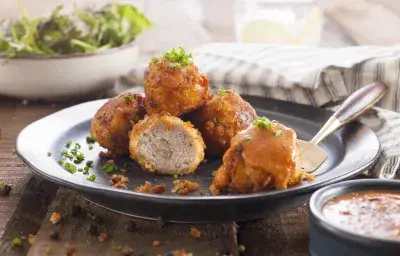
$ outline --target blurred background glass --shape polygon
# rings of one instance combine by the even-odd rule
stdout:
[[[316,0],[235,0],[235,29],[237,41],[242,42],[258,43],[277,44],[291,44],[317,46],[321,39],[321,34],[323,26],[323,10],[317,4]]]

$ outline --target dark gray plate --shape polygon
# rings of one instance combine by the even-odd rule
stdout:
[[[195,222],[211,222],[254,219],[259,218],[293,208],[305,202],[314,190],[332,183],[351,178],[362,172],[372,165],[379,154],[380,146],[378,139],[370,129],[358,122],[351,123],[330,136],[320,144],[329,154],[327,161],[315,172],[316,176],[315,180],[311,182],[304,182],[300,185],[283,190],[268,191],[250,194],[210,196],[208,190],[212,177],[211,172],[217,169],[221,162],[217,160],[210,159],[201,165],[195,173],[186,177],[190,180],[198,182],[203,190],[208,192],[203,196],[197,192],[184,197],[169,193],[162,195],[135,193],[134,188],[148,180],[154,184],[166,183],[169,192],[172,187],[173,177],[156,175],[145,172],[127,157],[118,159],[120,164],[127,160],[130,164],[129,172],[124,175],[129,177],[128,189],[116,189],[109,185],[109,175],[101,170],[102,161],[96,156],[101,149],[97,144],[93,150],[89,150],[85,140],[88,134],[91,120],[95,113],[106,100],[100,100],[82,104],[65,109],[35,122],[24,129],[19,135],[17,141],[17,152],[24,162],[30,166],[35,174],[63,186],[77,190],[87,199],[112,210],[135,216],[152,219],[160,218],[166,221]],[[243,97],[252,104],[260,116],[266,116],[271,119],[275,119],[292,128],[296,131],[300,139],[309,140],[330,116],[331,112],[307,106],[257,97]],[[80,173],[70,174],[58,165],[57,161],[60,157],[59,150],[64,149],[68,140],[80,143],[87,160],[95,160],[95,167],[89,171],[97,176],[95,183],[86,180],[87,176]],[[46,152],[51,152],[52,156],[48,157]]]

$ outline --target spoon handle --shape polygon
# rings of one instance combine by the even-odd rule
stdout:
[[[344,125],[358,117],[371,107],[384,96],[388,88],[384,83],[376,82],[365,86],[356,91],[347,98],[320,130],[314,137],[310,142],[317,144],[329,135]]]

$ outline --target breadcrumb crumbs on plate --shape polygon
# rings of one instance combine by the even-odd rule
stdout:
[[[144,185],[139,186],[136,188],[136,192],[145,193],[151,193],[160,194],[164,194],[166,190],[166,188],[165,184],[160,184],[152,186],[152,184],[148,181],[146,181]]]
[[[194,254],[189,252],[185,252],[187,251],[185,249],[181,249],[179,250],[175,250],[170,252],[170,255],[175,256],[194,256]]]
[[[172,193],[176,193],[180,195],[187,195],[188,193],[193,192],[199,189],[199,184],[195,182],[192,182],[188,180],[174,180],[173,183],[174,186],[171,191]]]
[[[152,246],[156,247],[160,245],[160,241],[156,240],[155,240],[152,242]]]
[[[202,234],[201,231],[194,227],[191,227],[190,230],[189,235],[195,238],[200,238],[201,234]]]
[[[100,235],[98,237],[98,241],[101,243],[103,243],[108,240],[108,236],[107,233],[100,233]]]
[[[29,234],[28,237],[28,241],[29,245],[31,245],[35,242],[36,236],[36,235]]]
[[[56,224],[60,222],[61,222],[62,218],[61,219],[61,214],[57,212],[53,212],[50,217],[50,221],[52,224]]]
[[[112,175],[110,180],[110,184],[117,188],[126,188],[125,182],[126,184],[129,180],[128,177],[127,177],[123,175],[117,174],[113,174],[115,175]]]

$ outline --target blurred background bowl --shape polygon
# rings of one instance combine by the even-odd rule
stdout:
[[[0,57],[0,94],[10,96],[26,99],[51,99],[80,96],[103,91],[112,88],[116,79],[121,75],[127,73],[134,65],[138,57],[138,48],[135,43],[95,53],[82,54],[64,55],[53,57],[30,57],[7,59],[4,57]]]

